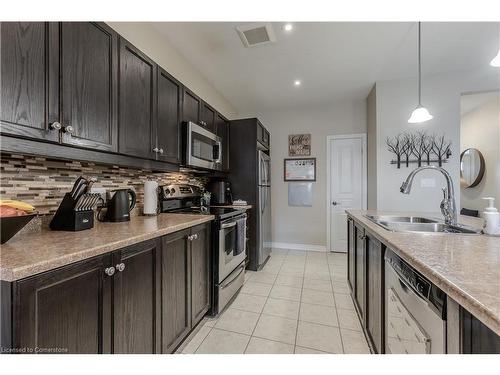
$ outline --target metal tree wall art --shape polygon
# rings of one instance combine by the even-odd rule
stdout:
[[[396,164],[399,169],[403,162],[408,168],[411,163],[416,163],[419,168],[424,163],[429,166],[432,163],[438,163],[439,166],[446,162],[451,155],[451,142],[446,140],[444,136],[430,135],[423,131],[418,131],[414,133],[403,133],[399,134],[393,138],[387,137],[386,144],[389,151],[395,154],[396,160],[392,160],[390,164]]]

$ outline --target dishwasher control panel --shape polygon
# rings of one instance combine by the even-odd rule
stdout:
[[[402,279],[416,292],[426,299],[429,298],[430,290],[432,284],[425,278],[421,275],[395,254],[388,254],[387,258],[390,264]]]

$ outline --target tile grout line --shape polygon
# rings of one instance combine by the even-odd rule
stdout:
[[[343,342],[342,333],[340,325],[341,325],[337,307],[337,303],[336,301],[335,294],[333,291],[333,296],[335,308],[335,313],[337,318],[337,322],[339,326],[339,335],[341,342],[342,350],[342,354],[346,354],[345,351],[345,347]],[[330,281],[332,288],[332,292],[333,290],[333,281],[332,281],[330,265],[327,258],[327,263],[330,275]]]
[[[256,329],[262,316],[264,310],[268,300],[269,300],[269,296],[275,284],[280,271],[283,265],[283,263],[282,263],[279,270],[278,271],[276,278],[267,297],[261,312],[254,327],[250,336],[250,338],[243,352],[243,354],[245,354],[248,348],[248,346],[253,336],[258,338],[258,337],[254,335]]]

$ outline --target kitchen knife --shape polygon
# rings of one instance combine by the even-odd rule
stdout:
[[[80,186],[85,180],[86,179],[82,176],[81,176],[79,177],[78,177],[76,181],[75,181],[71,191],[70,194],[71,197],[76,200],[76,193]]]
[[[84,179],[79,185],[79,186],[77,189],[73,198],[76,201],[84,194],[87,189],[87,180]]]

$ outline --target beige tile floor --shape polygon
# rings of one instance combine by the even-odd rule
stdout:
[[[369,353],[369,349],[353,305],[346,282],[347,262],[345,254],[296,251],[275,249],[263,270],[258,272],[247,271],[245,284],[240,293],[230,306],[217,319],[206,318],[177,351],[181,353],[262,354],[332,354]]]

